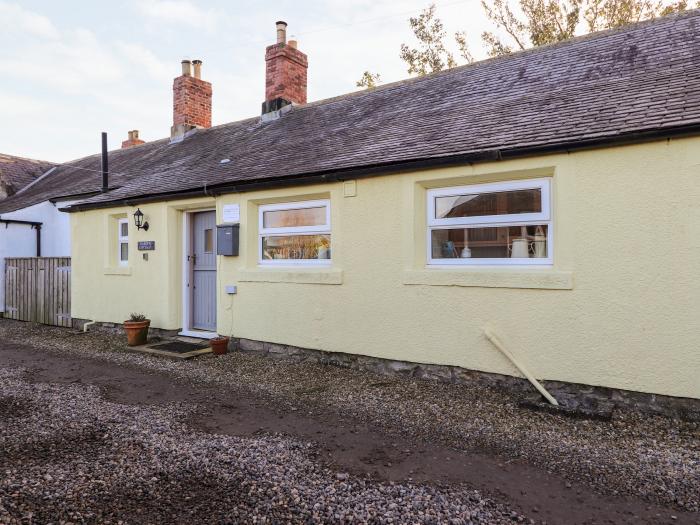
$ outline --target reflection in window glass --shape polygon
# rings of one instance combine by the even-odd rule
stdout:
[[[290,260],[331,259],[330,244],[330,235],[285,235],[283,236],[266,236],[262,238],[262,256],[263,260]]]
[[[117,263],[124,266],[128,264],[128,244],[129,240],[128,235],[128,219],[123,218],[118,220],[117,229],[117,251],[116,253]]]
[[[204,232],[204,252],[207,253],[213,253],[213,229],[205,229]]]
[[[435,197],[435,218],[439,219],[450,218],[512,214],[531,213],[538,213],[542,211],[541,188],[496,192],[441,196]]]
[[[511,258],[515,259],[534,258],[548,258],[547,238],[548,228],[547,224],[529,226],[518,225],[495,227],[482,227],[443,229],[435,229],[431,231],[431,250],[433,259],[480,259],[484,258],[495,259]]]
[[[296,227],[326,225],[326,206],[320,207],[263,211],[263,228],[269,228]]]

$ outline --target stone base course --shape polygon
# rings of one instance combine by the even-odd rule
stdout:
[[[455,384],[475,384],[485,387],[509,392],[521,398],[523,406],[552,410],[544,405],[543,400],[526,379],[499,374],[466,369],[454,366],[406,362],[353,354],[337,353],[241,338],[233,338],[228,349],[258,354],[273,358],[281,358],[297,362],[315,362],[329,365],[368,371],[385,375],[404,376]],[[690,421],[700,421],[700,399],[675,397],[567,382],[544,380],[543,384],[563,407],[561,414],[608,418],[614,409],[635,410],[652,415],[658,415]]]
[[[229,347],[230,351],[240,351],[298,362],[312,362],[345,368],[363,370],[389,376],[403,376],[454,384],[473,384],[511,393],[519,398],[521,406],[536,410],[559,413],[576,417],[587,417],[608,419],[616,409],[635,410],[646,414],[663,416],[689,421],[700,421],[700,399],[683,398],[590,385],[549,380],[540,381],[562,406],[561,410],[548,405],[527,380],[523,378],[462,368],[455,366],[419,363],[386,359],[356,354],[338,353],[242,338],[232,338]],[[124,330],[120,323],[97,322],[88,329],[112,333],[120,333]],[[175,337],[180,330],[167,330],[150,327],[148,337],[162,339]],[[81,330],[88,320],[73,318],[73,328]]]

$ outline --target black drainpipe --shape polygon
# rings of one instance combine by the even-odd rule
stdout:
[[[8,219],[0,219],[0,223],[4,223],[6,225],[6,229],[10,224],[26,225],[36,230],[36,257],[41,257],[41,228],[43,223],[39,222],[18,220]]]
[[[108,157],[107,136],[107,132],[102,132],[101,136],[102,144],[101,168],[102,174],[102,192],[108,192]]]
[[[42,226],[40,222],[39,224],[34,225],[34,227],[36,231],[36,249],[37,257],[41,257],[41,228]]]

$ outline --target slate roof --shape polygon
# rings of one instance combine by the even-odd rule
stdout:
[[[11,196],[37,179],[56,164],[49,162],[8,155],[0,153],[0,199]]]
[[[258,117],[194,132],[180,143],[172,144],[166,139],[110,153],[111,184],[120,187],[87,199],[77,207],[95,207],[125,199],[163,198],[167,195],[235,185],[238,192],[264,182],[286,182],[335,173],[357,174],[358,170],[391,169],[414,162],[431,163],[456,159],[461,162],[497,159],[586,145],[600,146],[617,141],[674,135],[682,132],[700,134],[700,10],[685,13],[583,37],[430,75],[293,108],[277,120],[265,123]],[[99,154],[69,163],[94,170],[90,172],[62,165],[50,178],[61,191],[79,193],[100,188]],[[45,185],[37,184],[23,202],[51,194]]]

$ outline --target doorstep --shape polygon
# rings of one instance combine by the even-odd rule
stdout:
[[[148,343],[140,346],[128,347],[128,350],[135,353],[143,353],[151,355],[179,360],[185,360],[202,355],[211,353],[212,349],[209,345],[208,340],[189,337],[175,337],[165,339],[155,342]],[[177,349],[178,345],[181,348]]]
[[[212,339],[218,337],[218,332],[211,332],[200,330],[183,330],[178,332],[178,336],[182,336],[187,337],[201,339]]]

